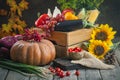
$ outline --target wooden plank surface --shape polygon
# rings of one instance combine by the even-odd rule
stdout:
[[[53,41],[57,44],[59,45],[66,46],[67,44],[67,33],[65,32],[55,31],[51,33],[51,37],[48,38],[48,39]]]
[[[92,31],[92,29],[78,29],[80,30],[73,31],[68,33],[67,38],[68,41],[67,42],[68,46],[71,45],[85,41],[90,39]]]
[[[117,67],[111,70],[100,70],[102,79],[105,80],[120,80],[120,66],[115,66]]]
[[[7,74],[6,80],[29,80],[29,76],[24,76],[19,73],[13,71],[9,71],[8,76]]]
[[[79,43],[83,41],[89,40],[90,39],[90,35],[92,31],[92,29],[79,29],[77,30],[68,32],[64,32],[56,31],[52,32],[51,37],[48,38],[48,39],[53,41],[58,45],[65,46],[69,46],[74,44]]]
[[[78,80],[76,74],[75,76],[75,71],[77,70],[71,70],[70,73],[71,73],[70,76],[66,76],[63,78],[58,77],[60,76],[54,76],[54,80]]]
[[[61,58],[67,56],[65,57],[69,56],[68,51],[67,52],[68,48],[80,47],[82,43],[76,43],[78,44],[74,44],[69,46],[65,46],[55,45],[56,51],[56,56],[57,58]]]
[[[79,72],[80,72],[80,76],[78,76],[78,80],[86,80],[86,74],[85,76],[86,72],[85,74],[85,69],[80,69]]]
[[[31,75],[30,80],[53,80],[53,76],[51,75],[50,75],[47,77],[45,78],[47,79],[36,76],[32,76]]]
[[[115,68],[115,74],[116,72],[115,78],[116,80],[120,80],[120,67],[116,67],[118,68]]]
[[[115,74],[114,70],[100,70],[101,74],[103,80],[115,80]]]
[[[86,80],[102,80],[99,70],[93,69],[87,69],[86,72]]]
[[[40,78],[35,76],[30,78],[30,80],[119,80],[120,78],[120,67],[119,67],[117,68],[116,68],[112,70],[100,70],[100,72],[99,74],[99,70],[93,70],[89,69],[85,70],[79,70],[80,72],[80,76],[78,76],[78,77],[74,75],[74,72],[76,72],[72,70],[71,73],[72,75],[68,77],[60,78],[58,76],[54,76],[54,78],[52,77],[48,78],[50,79],[46,79]],[[29,80],[29,77],[24,76],[18,73],[10,71],[8,74],[8,76],[6,71],[5,73],[3,72],[1,72],[0,75],[1,76],[3,77],[0,77],[0,80],[5,80],[5,76],[6,77],[6,80]],[[6,76],[7,75],[7,78]]]
[[[63,46],[55,45],[56,52],[56,56],[57,58],[68,56],[67,49],[67,47]],[[65,56],[63,56],[63,55],[64,55]]]
[[[5,80],[8,72],[8,70],[0,68],[0,80]]]
[[[115,51],[115,55],[120,66],[120,48],[119,48]]]

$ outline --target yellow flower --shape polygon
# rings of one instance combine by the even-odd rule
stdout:
[[[116,32],[117,31],[112,31],[113,29],[111,26],[110,28],[108,24],[104,25],[102,23],[99,27],[94,29],[92,35],[91,33],[91,38],[90,42],[93,42],[95,40],[100,40],[107,43],[110,47],[111,46],[113,45],[111,40],[113,39]]]
[[[92,42],[89,44],[89,46],[88,51],[92,54],[97,58],[100,59],[104,59],[104,57],[109,50],[110,49],[108,45],[104,42],[103,42],[100,40],[96,40]]]

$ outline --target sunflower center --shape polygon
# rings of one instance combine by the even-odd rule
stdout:
[[[107,39],[107,35],[106,32],[105,32],[101,31],[103,32],[98,32],[95,37],[96,40],[100,40],[105,41]]]
[[[94,49],[95,56],[96,55],[100,56],[101,55],[104,53],[104,49],[103,46],[98,45],[98,47],[97,45]]]

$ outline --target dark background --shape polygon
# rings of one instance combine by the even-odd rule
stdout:
[[[103,24],[109,24],[112,28],[113,26],[114,30],[117,30],[117,32],[116,36],[119,36],[120,34],[120,30],[119,32],[120,26],[120,0],[104,0],[103,4],[99,7],[101,8],[99,9],[101,13],[100,14],[96,22],[96,23]],[[27,0],[29,3],[29,9],[24,11],[23,13],[23,17],[22,17],[26,22],[28,26],[29,27],[34,26],[34,23],[37,18],[37,14],[39,11],[42,15],[42,13],[47,13],[47,9],[49,8],[53,11],[55,6],[56,6],[60,7],[59,6],[56,1],[57,0]],[[3,8],[7,10],[9,10],[9,8],[6,4],[6,0],[0,0],[0,9]],[[7,23],[7,17],[4,16],[0,16],[0,25],[3,23]]]

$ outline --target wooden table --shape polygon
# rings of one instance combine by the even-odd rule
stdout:
[[[115,52],[115,56],[116,60],[115,65],[117,67],[112,70],[104,70],[92,69],[86,68],[88,69],[84,68],[86,69],[79,69],[80,73],[80,77],[79,75],[78,77],[74,75],[75,70],[71,70],[71,75],[68,77],[60,78],[57,76],[50,75],[50,76],[47,80],[120,80],[120,48],[118,48]],[[0,80],[46,80],[44,79],[40,78],[36,76],[26,76],[19,74],[19,73],[4,69],[0,68]]]

